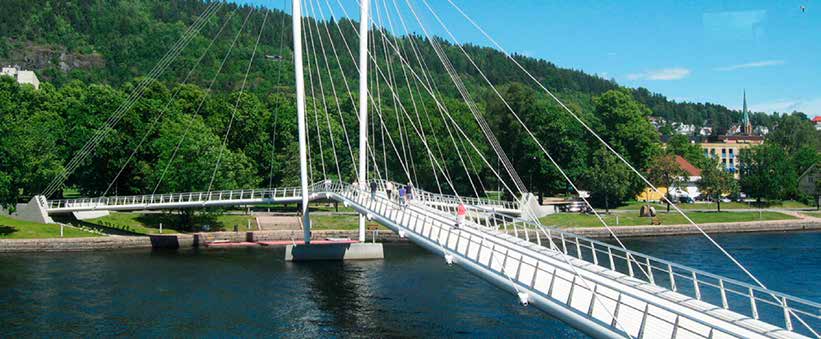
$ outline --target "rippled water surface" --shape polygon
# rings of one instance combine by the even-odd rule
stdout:
[[[140,337],[181,336],[215,337],[260,336],[302,337],[398,336],[415,337],[583,337],[580,333],[532,307],[523,308],[516,303],[515,297],[456,267],[445,266],[444,260],[412,245],[386,245],[386,259],[382,261],[352,262],[285,263],[283,249],[260,248],[192,251],[127,251],[76,253],[0,255],[0,337],[63,337],[136,336]],[[725,235],[717,238],[772,287],[821,302],[821,233],[786,234]],[[717,273],[739,275],[700,237],[666,237],[627,241],[628,247]]]

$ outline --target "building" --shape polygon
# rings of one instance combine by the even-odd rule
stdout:
[[[688,176],[684,183],[680,186],[672,186],[669,190],[673,199],[677,199],[681,197],[688,197],[695,199],[701,195],[701,194],[698,188],[698,182],[701,178],[701,170],[687,161],[687,160],[680,156],[676,155],[675,160],[679,167],[686,172]],[[659,192],[657,193],[648,187],[640,194],[636,198],[637,201],[662,201],[663,195],[667,194],[669,188],[663,187],[658,187]]]
[[[764,144],[764,137],[754,131],[752,126],[746,99],[746,92],[744,90],[742,118],[740,124],[734,126],[728,131],[727,135],[719,136],[699,144],[703,150],[706,157],[717,159],[727,171],[733,173],[736,179],[740,178],[738,171],[740,164],[738,157],[742,150],[757,145]]]
[[[816,130],[821,130],[821,116],[815,116],[812,121],[813,121],[814,125],[815,123]]]
[[[717,139],[699,144],[703,150],[706,157],[717,159],[727,171],[733,173],[737,180],[740,177],[738,171],[740,164],[738,157],[742,150],[757,145],[763,144],[764,140],[763,136],[721,136]]]
[[[20,84],[29,84],[33,85],[35,89],[39,89],[40,82],[36,75],[33,71],[20,70],[18,66],[10,66],[4,67],[0,71],[0,75],[10,76],[14,78]]]

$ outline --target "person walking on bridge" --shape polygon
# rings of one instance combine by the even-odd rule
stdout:
[[[400,187],[398,193],[399,203],[401,207],[405,207],[405,204],[406,190],[404,186],[402,187]]]
[[[466,214],[466,209],[463,203],[459,203],[457,207],[457,221],[455,227],[457,229],[461,227],[464,223]]]
[[[392,193],[394,189],[394,186],[392,182],[388,181],[387,181],[385,186],[386,188],[386,193],[387,197],[389,200],[392,199]]]
[[[377,189],[378,185],[377,185],[376,181],[371,181],[370,185],[371,193],[371,200],[375,200],[376,196]]]
[[[411,182],[408,182],[408,183],[405,188],[406,188],[406,197],[408,201],[408,202],[413,199],[413,186]]]

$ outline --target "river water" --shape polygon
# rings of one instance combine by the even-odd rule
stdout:
[[[0,337],[95,337],[106,336],[165,337],[173,336],[220,337],[388,337],[584,337],[580,333],[532,307],[520,307],[513,296],[456,267],[448,267],[443,260],[409,244],[387,244],[385,261],[301,263],[284,263],[284,250],[268,248],[227,249],[223,250],[139,251],[0,255]],[[723,235],[715,237],[771,287],[817,302],[821,301],[821,233]],[[701,237],[690,236],[631,240],[626,242],[630,248],[716,273],[737,277],[743,277]]]

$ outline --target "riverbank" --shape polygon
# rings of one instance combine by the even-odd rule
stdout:
[[[302,231],[285,230],[274,231],[224,232],[138,236],[109,236],[86,238],[9,239],[0,239],[0,253],[31,252],[55,252],[86,251],[149,248],[166,249],[191,248],[207,248],[208,244],[241,243],[252,246],[260,242],[278,242],[299,241],[302,237]],[[821,219],[798,219],[791,220],[705,224],[701,225],[704,231],[711,234],[728,233],[797,232],[808,231],[821,231]],[[629,226],[611,227],[614,233],[621,238],[692,235],[701,233],[692,225],[663,225],[661,226]],[[315,230],[312,234],[312,240],[322,240],[332,238],[346,238],[355,239],[359,236],[357,230]],[[582,236],[598,239],[607,239],[612,237],[607,229],[600,227],[575,228],[567,230]],[[388,230],[377,230],[376,232],[368,231],[366,235],[367,241],[373,241],[374,234],[377,242],[403,242],[407,240]],[[212,246],[222,248],[224,246]]]

